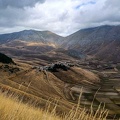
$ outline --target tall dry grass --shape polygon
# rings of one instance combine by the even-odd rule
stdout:
[[[80,104],[80,99],[81,95],[80,94],[79,100],[77,106],[73,106],[72,110],[69,110],[71,111],[65,114],[60,115],[62,116],[57,116],[56,112],[57,103],[51,112],[49,112],[50,104],[50,102],[46,108],[48,108],[47,109],[43,111],[43,110],[34,107],[29,104],[25,104],[18,100],[17,97],[15,97],[7,96],[6,94],[2,94],[0,91],[0,120],[107,120],[106,118],[108,114],[108,110],[105,110],[104,105],[102,108],[100,104],[97,109],[95,113],[92,109],[88,112],[89,111],[85,108],[84,107],[81,111]]]
[[[17,97],[13,97],[15,98],[9,96],[8,98],[6,95],[0,93],[0,120],[59,120],[61,119],[54,114],[56,112],[52,112],[51,114],[46,111],[43,111],[39,109],[29,105],[30,104],[24,104],[20,101],[18,101]]]

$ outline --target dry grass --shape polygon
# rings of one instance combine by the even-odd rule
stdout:
[[[1,74],[0,81],[0,90],[1,88],[4,92],[9,90],[9,94],[14,93],[15,96],[19,96],[19,102],[16,98],[12,98],[4,95],[0,93],[0,120],[106,120],[106,116],[108,115],[108,111],[103,108],[100,105],[96,111],[93,111],[92,106],[88,111],[88,107],[84,108],[83,109],[80,105],[80,99],[78,105],[75,104],[77,103],[73,103],[65,99],[63,92],[64,84],[62,77],[63,79],[65,76],[65,79],[77,82],[84,80],[84,78],[89,81],[91,82],[91,80],[94,76],[95,80],[93,81],[98,81],[94,75],[90,74],[91,75],[91,79],[87,77],[88,73],[88,72],[76,68],[73,70],[56,72],[55,76],[53,73],[47,72],[46,74],[43,72],[37,72],[36,70],[28,69],[26,64],[24,65],[25,64],[19,66],[23,69],[19,72],[15,74],[10,74],[10,75],[6,72],[0,71],[0,76]],[[32,103],[38,102],[33,106],[39,106],[40,109],[33,107],[27,103]],[[56,103],[54,99],[59,99],[58,104],[59,105],[53,104]],[[49,103],[46,108],[46,105],[46,104],[49,98],[50,101],[54,101],[54,102],[49,102]],[[56,114],[55,110],[57,113],[62,111],[62,114]],[[26,103],[28,104],[23,104],[22,101]],[[59,117],[56,115],[62,115]],[[81,74],[81,79],[80,77]]]
[[[100,80],[98,76],[92,72],[88,70],[77,67],[74,67],[74,69],[75,69],[77,73],[79,73],[89,80],[89,81],[94,82],[99,82]]]
[[[46,112],[39,109],[31,106],[27,104],[24,104],[17,100],[17,98],[6,97],[6,96],[0,93],[0,120],[60,120],[60,118],[56,116],[55,115],[53,111],[51,114],[46,111]]]
[[[0,120],[106,120],[107,114],[108,116],[108,111],[104,109],[104,107],[101,109],[100,110],[101,106],[99,106],[97,111],[94,114],[91,108],[91,111],[89,113],[85,113],[88,111],[84,108],[85,109],[81,110],[80,105],[80,100],[81,94],[79,98],[78,105],[76,106],[74,106],[72,110],[66,114],[62,114],[61,117],[57,116],[55,110],[56,112],[57,103],[54,107],[51,111],[52,112],[49,112],[50,106],[50,101],[48,104],[45,111],[44,109],[44,111],[38,108],[36,108],[32,106],[29,104],[24,104],[20,101],[18,101],[17,97],[13,97],[9,96],[9,97],[4,94],[0,93]]]

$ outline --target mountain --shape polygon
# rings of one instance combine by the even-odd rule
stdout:
[[[55,43],[55,44],[60,42],[62,37],[58,35],[56,35],[56,34],[49,31],[41,31],[29,30],[25,30],[23,31],[17,32],[6,34],[1,34],[0,37],[0,42],[1,44],[10,42],[16,40],[20,40],[29,42],[32,41],[36,42],[49,43]]]
[[[29,30],[25,30],[23,31],[17,32],[6,34],[1,34],[0,37],[0,51],[4,53],[13,57],[13,56],[18,58],[19,57],[25,58],[27,55],[27,59],[31,59],[36,58],[41,59],[45,58],[49,59],[49,57],[44,53],[54,50],[57,46],[63,39],[64,38],[60,36],[53,33],[49,31],[43,31]],[[44,57],[45,56],[47,57]]]
[[[113,61],[120,62],[120,30],[120,26],[113,26],[103,25],[105,26],[101,26],[92,28],[84,29],[80,30],[75,33],[71,35],[66,37],[63,44],[62,43],[62,47],[68,50],[71,49],[76,50],[84,54],[91,55],[96,57],[102,60],[108,60]]]
[[[120,26],[113,26],[105,25],[103,26],[102,26],[91,28],[84,29],[80,30],[73,34],[66,37],[62,37],[53,33],[49,31],[44,31],[26,30],[22,31],[13,33],[5,34],[0,35],[0,48],[1,52],[6,53],[12,54],[12,56],[31,56],[32,58],[31,54],[36,56],[37,53],[37,58],[41,58],[41,53],[42,55],[42,59],[43,57],[45,58],[49,56],[48,60],[54,55],[57,59],[61,54],[66,57],[69,59],[69,56],[74,58],[76,59],[85,58],[88,56],[89,58],[93,58],[101,60],[109,61],[120,62]]]
[[[85,111],[91,115],[91,111],[89,111],[89,108],[93,107],[93,111],[97,109],[101,103],[105,103],[104,108],[106,112],[110,114],[110,119],[114,117],[116,120],[120,115],[120,104],[119,106],[120,101],[119,92],[120,88],[119,84],[120,78],[120,64],[109,62],[108,61],[120,62],[120,26],[99,26],[101,27],[90,28],[81,30],[65,38],[59,36],[53,33],[47,31],[41,32],[36,31],[32,30],[23,31],[15,33],[0,35],[0,52],[7,54],[0,54],[0,61],[1,59],[0,68],[0,90],[7,95],[19,96],[16,98],[20,99],[20,102],[28,103],[40,108],[46,108],[47,104],[49,107],[48,98],[52,107],[57,109],[56,113],[60,113],[60,117],[64,112],[71,115],[71,109],[78,104],[79,97],[80,95],[80,102]],[[12,59],[13,57],[16,64],[10,64],[6,64],[2,63],[7,60],[11,63]],[[90,60],[78,60],[78,58],[85,58],[89,56],[95,59]],[[101,113],[101,108],[100,110],[101,116],[106,116],[105,113]],[[56,97],[58,99],[57,103],[59,103],[56,108]],[[81,107],[79,112],[77,107],[78,115],[81,111]],[[98,113],[98,109],[95,113],[95,117]],[[107,60],[106,62],[100,60]],[[7,56],[5,55],[9,55],[11,58]],[[92,102],[94,97],[94,103]],[[101,107],[103,111],[103,107],[101,106]],[[95,60],[97,57],[98,60]],[[67,113],[68,110],[70,113]]]

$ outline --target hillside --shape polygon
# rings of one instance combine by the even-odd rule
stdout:
[[[14,61],[9,57],[2,53],[0,53],[0,62],[9,64],[10,63],[14,63]]]
[[[79,98],[80,92],[82,88],[81,106],[87,108],[86,112],[89,113],[90,108],[92,104],[94,113],[100,104],[104,107],[103,103],[105,103],[105,107],[109,110],[109,114],[108,118],[112,119],[115,114],[118,119],[120,116],[120,96],[119,98],[120,90],[119,84],[120,78],[120,53],[119,55],[120,49],[120,26],[101,26],[98,27],[86,29],[81,30],[65,38],[59,39],[49,39],[52,37],[49,37],[43,40],[42,38],[44,35],[43,33],[41,39],[44,41],[38,40],[32,40],[36,32],[26,31],[18,32],[18,35],[15,33],[5,35],[1,35],[4,42],[0,44],[0,51],[13,58],[16,64],[8,64],[0,63],[0,88],[2,92],[9,91],[9,94],[13,94],[18,95],[20,100],[24,95],[23,100],[25,103],[29,101],[33,103],[37,102],[37,106],[41,108],[45,108],[45,105],[48,99],[55,105],[53,101],[55,98],[59,99],[59,104],[57,110],[58,113],[69,111],[73,106],[77,104]],[[14,38],[19,35],[18,39]],[[81,58],[88,58],[86,59],[79,59]],[[5,60],[0,59],[4,62]],[[30,33],[32,34],[30,38]],[[52,41],[57,41],[56,43]]]
[[[14,41],[15,40],[19,40],[31,42],[31,41],[35,42],[48,43],[52,43],[56,44],[60,42],[63,37],[60,36],[55,34],[56,33],[53,33],[49,31],[41,31],[29,30],[25,30],[23,31],[17,32],[5,34],[0,35],[0,43],[3,44]]]
[[[46,106],[48,103],[48,105],[45,110],[40,109],[42,108],[37,108],[32,104],[33,105],[28,104],[30,103],[24,104],[19,100],[18,101],[17,96],[11,96],[13,95],[7,96],[0,92],[0,107],[2,115],[0,115],[0,119],[3,120],[11,120],[9,119],[16,120],[69,120],[67,119],[72,120],[79,119],[86,120],[86,119],[90,120],[97,119],[99,116],[99,120],[106,120],[107,114],[108,111],[105,111],[105,110],[99,114],[99,110],[94,114],[96,115],[86,114],[85,109],[82,109],[78,107],[75,108],[75,110],[73,110],[67,113],[68,114],[61,115],[57,113],[56,114],[56,109],[57,105],[55,105],[52,109],[51,108],[51,104],[49,100],[47,104],[46,102]],[[51,111],[50,112],[50,108],[51,110]]]
[[[71,49],[79,51],[84,54],[91,55],[96,57],[102,60],[106,60],[111,61],[120,62],[120,54],[119,56],[120,48],[120,26],[112,26],[104,25],[106,26],[101,26],[93,28],[84,29],[77,32],[65,38],[65,42],[61,46],[69,50],[70,49],[71,51]]]
[[[59,101],[60,98],[59,105],[62,106],[64,105],[64,107],[61,107],[57,110],[62,111],[66,111],[70,109],[71,109],[73,103],[69,103],[67,99],[69,99],[73,101],[72,99],[73,99],[69,92],[69,86],[73,86],[76,84],[81,84],[90,85],[90,87],[97,87],[99,83],[99,77],[91,72],[86,70],[79,70],[75,67],[72,68],[67,71],[60,69],[56,72],[44,71],[46,70],[41,71],[38,69],[33,68],[30,64],[21,63],[15,62],[18,64],[16,65],[10,65],[0,64],[0,88],[3,92],[8,91],[10,93],[14,92],[13,93],[21,98],[23,96],[24,96],[23,100],[24,102],[28,102],[30,101],[34,103],[35,102],[42,108],[44,108],[47,100],[54,100],[56,97]],[[65,77],[66,75],[66,79],[64,79]],[[80,75],[81,77],[81,78],[79,77]],[[68,85],[68,89],[67,87]]]
[[[51,61],[56,59],[57,57],[57,55],[53,55],[56,57],[52,58],[51,58],[50,54],[46,53],[51,51],[51,54],[55,52],[54,51],[63,40],[63,37],[60,36],[53,33],[49,31],[41,31],[29,30],[25,30],[23,31],[17,32],[6,34],[4,34],[0,35],[0,51],[5,54],[9,55],[11,57],[15,57],[21,59],[25,59],[29,60],[34,59],[38,59],[42,60],[47,61],[50,59],[51,59]],[[62,58],[64,57],[61,57],[66,55],[58,55]],[[67,58],[67,55],[66,57],[63,58]]]
[[[35,58],[37,59],[44,60],[48,61],[49,58],[51,62],[52,61],[52,57],[53,55],[56,61],[57,56],[58,57],[59,57],[61,61],[64,57],[64,59],[74,59],[89,58],[93,58],[106,61],[120,62],[120,54],[119,56],[120,48],[120,26],[113,26],[103,25],[105,26],[101,26],[92,28],[83,29],[66,37],[62,37],[55,34],[49,31],[44,31],[26,30],[19,32],[18,32],[7,34],[0,35],[0,51],[12,57],[19,57],[29,59]]]
[[[99,114],[99,109],[97,112],[98,106],[99,106],[101,102],[105,102],[106,106],[106,108],[110,111],[102,111],[106,113],[102,113],[109,116],[107,117],[112,119],[115,114],[118,119],[120,111],[119,102],[119,83],[118,85],[119,78],[117,78],[117,76],[119,77],[120,71],[110,70],[104,70],[98,69],[98,70],[94,68],[94,70],[90,69],[90,65],[89,68],[90,70],[81,67],[88,67],[81,64],[76,66],[68,67],[64,65],[68,64],[66,62],[56,64],[55,65],[52,69],[53,64],[40,65],[34,62],[30,61],[18,60],[15,59],[16,65],[12,64],[7,64],[0,63],[0,89],[2,93],[2,94],[7,92],[7,95],[11,95],[15,96],[24,103],[34,104],[34,107],[38,107],[42,109],[46,108],[46,104],[49,100],[51,104],[51,110],[55,105],[56,107],[56,98],[58,104],[56,108],[57,113],[61,115],[61,113],[68,113],[78,102],[78,100],[81,93],[82,95],[80,101],[81,106],[80,110],[84,107],[86,108],[85,112],[83,108],[83,113],[90,113],[91,109],[90,108],[92,104],[93,113]],[[101,104],[101,109],[105,110],[104,105]],[[94,105],[92,102],[94,97]],[[109,77],[104,77],[104,76],[108,76]],[[110,116],[107,114],[110,113]],[[69,64],[73,65],[69,62]],[[111,85],[113,86],[111,89]],[[104,114],[103,117],[105,117]],[[71,117],[73,116],[68,116]]]

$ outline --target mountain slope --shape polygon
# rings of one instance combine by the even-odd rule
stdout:
[[[112,26],[104,25],[106,26],[102,26],[93,28],[84,29],[77,32],[65,38],[65,42],[61,46],[69,50],[70,49],[76,50],[81,52],[85,54],[91,55],[95,55],[97,57],[101,59],[104,59],[116,61],[120,61],[120,55],[118,54],[120,51],[120,26]],[[108,58],[105,58],[107,54]]]
[[[31,41],[37,42],[48,43],[55,43],[55,44],[59,42],[60,42],[62,37],[53,33],[49,31],[41,31],[29,30],[26,30],[22,31],[13,33],[5,34],[0,35],[0,43],[4,44],[2,43],[6,43],[16,40],[21,40],[30,42]]]
[[[96,58],[100,60],[105,60],[109,61],[120,62],[120,53],[119,55],[120,49],[120,26],[111,26],[105,25],[103,26],[102,26],[91,28],[79,30],[79,31],[71,35],[64,38],[49,31],[42,31],[28,30],[24,30],[24,31],[7,34],[0,35],[0,50],[4,53],[8,53],[12,56],[18,56],[19,52],[22,55],[30,53],[38,54],[46,53],[52,51],[52,53],[57,52],[55,53],[60,53],[71,57],[78,58],[85,58],[87,55],[93,57],[91,58]],[[49,55],[47,54],[46,54],[47,56]],[[13,52],[10,51],[12,50]]]
[[[25,58],[25,56],[31,56],[32,60],[35,56],[39,56],[36,58],[42,58],[41,55],[46,53],[47,52],[54,50],[57,46],[63,39],[64,38],[60,36],[55,34],[56,33],[49,32],[51,31],[41,31],[29,30],[26,30],[22,31],[13,33],[5,34],[0,35],[0,51],[6,54],[11,56],[11,57],[15,56],[13,57],[20,57],[18,58],[22,57]]]

